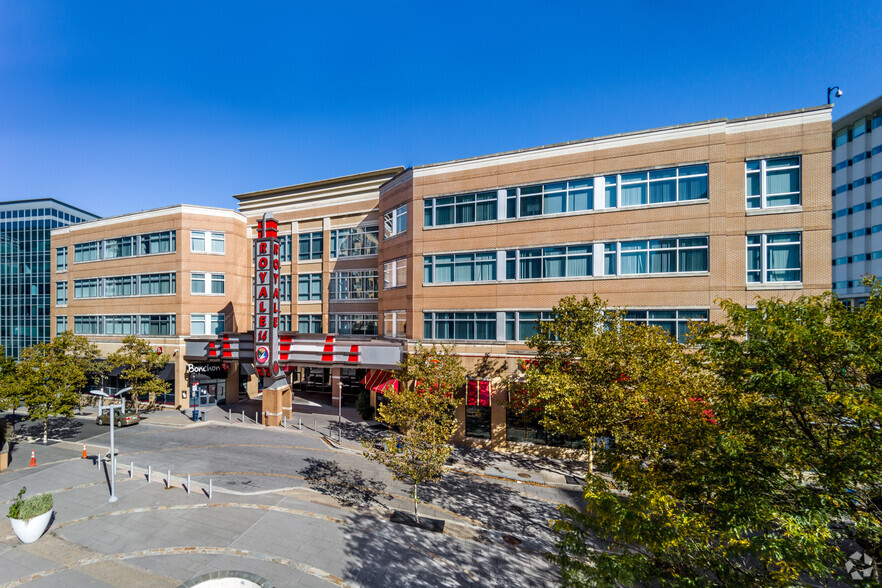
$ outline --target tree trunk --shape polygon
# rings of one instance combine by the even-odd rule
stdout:
[[[420,523],[418,511],[418,502],[417,483],[414,483],[413,486],[414,513],[415,519],[417,524]]]
[[[594,474],[594,456],[595,450],[593,444],[589,444],[588,451],[588,473],[592,475]]]

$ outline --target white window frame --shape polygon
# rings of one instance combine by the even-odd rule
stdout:
[[[56,283],[56,306],[67,306],[68,302],[68,281],[60,281]]]
[[[225,251],[225,232],[216,232],[204,230],[194,230],[190,229],[190,247],[191,253],[217,255],[224,255]],[[202,242],[202,250],[196,247],[197,242]],[[220,244],[219,250],[215,250],[215,245]]]
[[[387,311],[383,312],[384,325],[383,336],[391,338],[406,338],[406,311],[402,310],[395,310],[393,311]]]
[[[190,272],[190,283],[191,287],[190,291],[191,295],[198,296],[225,296],[225,274],[213,272]],[[194,282],[202,281],[203,292],[198,292],[194,291]],[[213,292],[215,283],[220,283],[223,292]]]
[[[199,336],[212,336],[224,331],[225,327],[225,315],[222,313],[190,313],[190,335]],[[201,324],[201,333],[195,332],[194,327],[195,324]],[[219,328],[219,332],[211,332],[213,324],[215,329]]]
[[[802,203],[802,159],[800,155],[787,155],[783,156],[768,157],[761,159],[753,159],[745,161],[745,209],[749,212],[760,210],[773,210],[787,208],[800,207]],[[772,168],[773,171],[790,170],[794,169],[798,170],[798,178],[799,186],[797,192],[790,192],[785,194],[796,194],[798,203],[778,204],[769,205],[768,200],[769,195],[767,183],[768,161],[796,158],[798,163],[786,167]],[[760,195],[748,195],[749,179],[753,175],[759,176]],[[759,206],[750,206],[749,201],[759,198]],[[749,169],[751,165],[759,163],[759,169],[755,170]],[[779,196],[782,194],[776,194],[772,196]]]
[[[803,235],[801,230],[792,229],[759,233],[748,233],[745,240],[746,248],[745,267],[746,271],[745,278],[748,287],[769,286],[781,286],[801,284],[804,270],[803,249]],[[769,250],[768,238],[774,235],[796,234],[799,238],[797,244],[799,248],[799,268],[769,268],[767,263]],[[768,279],[770,271],[799,271],[800,280],[772,281]],[[750,263],[751,249],[759,249],[760,255],[760,266],[756,269],[750,269]],[[760,272],[760,281],[750,281],[750,274]],[[751,237],[759,237],[759,244],[750,244]]]
[[[67,272],[68,268],[68,249],[67,245],[62,247],[56,247],[56,273],[62,273]]]
[[[407,229],[407,204],[405,203],[384,213],[384,240],[406,233]]]
[[[403,287],[407,285],[407,258],[403,257],[383,263],[384,273],[384,280],[383,289],[386,290]]]

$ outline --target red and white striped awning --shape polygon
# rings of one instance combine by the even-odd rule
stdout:
[[[393,374],[384,370],[374,369],[369,371],[367,375],[361,380],[367,389],[374,391],[378,393],[382,393],[388,388],[398,391],[398,381]]]

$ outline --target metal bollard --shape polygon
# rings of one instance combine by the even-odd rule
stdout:
[[[255,415],[255,424],[259,424],[259,414],[256,410]]]
[[[100,455],[96,456],[96,469],[99,470],[100,470],[100,468],[101,458]]]
[[[187,493],[190,494],[191,482],[191,476],[189,473],[187,476]]]
[[[134,464],[135,463],[131,462],[130,467],[130,479],[133,478],[134,471]]]
[[[283,428],[286,428],[287,424],[287,420],[286,416],[283,416],[283,422],[282,424]]]
[[[302,417],[299,417],[298,420],[298,429],[301,430],[302,430]]]
[[[152,482],[152,465],[148,465],[148,474],[147,478],[148,480],[148,484]]]
[[[167,473],[166,485],[166,489],[170,488],[171,486],[170,470],[168,470]]]
[[[241,420],[242,418],[241,422],[244,423],[245,421],[244,411],[243,409],[241,416]]]
[[[230,408],[229,411],[229,417],[228,419],[231,424],[232,422],[232,412]]]
[[[314,429],[313,427],[314,432],[317,432],[317,420],[314,419]]]
[[[210,500],[212,497],[213,486],[213,482],[211,478],[209,480],[209,489],[208,496]]]

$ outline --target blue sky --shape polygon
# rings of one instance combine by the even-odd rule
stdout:
[[[835,118],[882,94],[882,13],[874,2],[517,2],[270,2],[147,2],[0,0],[0,200],[52,197],[104,216],[184,202],[236,208],[231,195],[399,165],[409,166],[713,118],[746,116],[824,104],[828,84],[845,90],[834,111]]]

